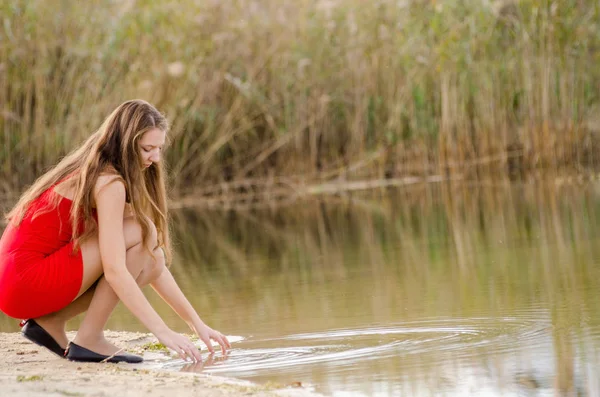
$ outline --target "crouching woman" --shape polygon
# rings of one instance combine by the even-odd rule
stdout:
[[[201,360],[200,352],[188,338],[171,330],[152,307],[141,291],[141,287],[150,284],[190,327],[213,353],[210,340],[218,342],[223,352],[231,346],[225,336],[207,326],[200,318],[183,294],[165,264],[170,258],[166,189],[161,156],[168,128],[166,118],[149,103],[138,99],[122,103],[84,143],[36,181],[23,195],[7,216],[9,222],[0,241],[0,310],[9,316],[22,319],[22,332],[25,337],[61,356],[76,361],[140,362],[143,358],[129,354],[118,354],[120,349],[105,339],[103,330],[112,311],[120,300],[164,345],[178,353],[184,359]],[[86,313],[74,339],[69,343],[65,330],[65,322],[82,312]]]

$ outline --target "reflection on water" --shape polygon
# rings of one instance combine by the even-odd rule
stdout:
[[[202,364],[188,364],[179,359],[155,360],[154,365],[165,369],[207,373],[249,378],[259,381],[278,381],[284,384],[294,378],[311,379],[317,374],[326,374],[329,394],[340,395],[350,392],[354,395],[406,395],[425,394],[444,391],[444,395],[481,395],[484,391],[492,395],[519,395],[532,389],[551,392],[554,386],[551,380],[556,370],[553,360],[551,322],[527,316],[522,318],[488,318],[428,320],[410,322],[386,327],[336,330],[320,333],[292,335],[286,337],[243,341],[225,359],[221,356],[208,357]],[[577,370],[574,377],[594,379],[596,375],[594,364]],[[579,390],[588,389],[584,384]]]
[[[218,354],[198,367],[185,366],[182,361],[165,357],[155,362],[169,370],[197,371],[284,384],[300,382],[326,394],[378,396],[400,395],[600,395],[598,347],[600,343],[600,229],[600,190],[594,185],[560,187],[555,184],[536,183],[519,185],[427,186],[331,197],[273,210],[207,212],[181,211],[175,214],[177,257],[172,271],[205,321],[229,335],[242,335],[226,359]],[[111,329],[144,330],[121,306],[109,322]],[[147,295],[172,327],[185,332],[185,326],[151,291]],[[17,330],[16,322],[0,316],[0,330]]]

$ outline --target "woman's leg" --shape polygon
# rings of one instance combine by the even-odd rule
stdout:
[[[68,342],[64,328],[67,321],[77,315],[91,308],[92,312],[85,317],[77,337],[77,343],[89,349],[102,353],[108,348],[115,350],[114,346],[108,344],[104,339],[102,330],[110,314],[118,302],[118,299],[103,276],[103,268],[101,262],[97,236],[93,236],[81,244],[84,270],[82,284],[78,297],[71,304],[57,312],[35,319],[44,329],[50,333],[61,346],[65,346]],[[126,261],[127,267],[140,286],[146,285],[158,277],[164,267],[164,256],[161,249],[154,249],[155,261],[142,243],[141,228],[132,218],[125,218],[124,223],[124,231],[126,250]],[[156,230],[152,227],[149,239],[149,246],[156,246]]]
[[[77,298],[70,304],[66,307],[58,311],[35,319],[36,322],[54,338],[61,347],[66,348],[68,341],[65,330],[66,322],[77,315],[87,310],[89,306],[95,290],[95,286],[92,286],[83,294]]]
[[[120,300],[104,276],[102,276],[97,285],[92,299],[75,338],[73,342],[97,353],[106,355],[110,355],[118,351],[118,348],[106,341],[103,330],[110,315]],[[156,264],[144,246],[140,243],[127,251],[127,262],[135,265],[127,267],[140,286],[146,285],[157,278],[164,267],[164,257],[161,249],[155,249],[154,253],[156,257]],[[135,264],[141,264],[136,267]]]

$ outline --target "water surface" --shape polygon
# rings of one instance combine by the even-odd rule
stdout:
[[[515,184],[434,185],[329,197],[296,203],[283,208],[225,211],[178,211],[175,215],[176,258],[172,270],[186,294],[209,325],[237,338],[230,355],[208,357],[202,365],[190,366],[178,359],[158,358],[152,363],[168,370],[196,371],[284,385],[299,382],[324,394],[337,396],[490,395],[599,395],[600,333],[600,189],[594,184],[572,186],[538,182]],[[123,307],[119,307],[109,322],[111,329],[145,330]],[[150,290],[147,295],[172,328],[187,332],[187,328]],[[0,316],[0,331],[17,330],[16,322]],[[69,325],[76,329],[78,318]]]

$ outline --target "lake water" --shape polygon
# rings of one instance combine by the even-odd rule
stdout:
[[[331,396],[391,396],[444,395],[511,396],[600,395],[600,184],[566,185],[539,182],[515,184],[431,185],[322,198],[294,203],[285,207],[234,211],[179,211],[174,214],[177,254],[172,269],[182,288],[207,323],[237,340],[227,358],[216,355],[199,366],[185,366],[181,360],[164,360],[160,365],[166,369],[194,371],[285,385],[297,383]],[[108,323],[111,329],[139,331],[145,330],[121,305]],[[167,306],[149,290],[148,297],[170,325],[178,331],[188,331]],[[0,331],[18,331],[17,322],[0,316]]]

